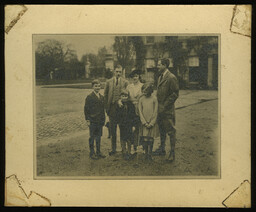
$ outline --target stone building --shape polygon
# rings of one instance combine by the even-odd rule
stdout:
[[[144,70],[145,72],[144,77],[147,79],[151,78],[155,78],[156,69],[157,63],[157,57],[162,58],[169,58],[170,62],[169,69],[177,76],[184,87],[197,88],[205,88],[214,89],[218,88],[218,36],[172,36],[143,36],[143,42],[146,49],[144,63]],[[168,38],[172,38],[171,42],[176,42],[176,48],[168,48]]]
[[[182,88],[201,88],[218,89],[218,46],[219,40],[218,36],[142,36],[142,39],[145,51],[144,58],[138,58],[143,61],[143,78],[147,81],[152,81],[157,79],[157,61],[161,58],[169,58],[170,62],[169,70],[175,74],[179,80],[180,84]],[[117,61],[114,51],[110,48],[106,54],[105,67],[114,70],[114,65]]]

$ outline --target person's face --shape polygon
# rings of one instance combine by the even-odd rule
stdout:
[[[99,92],[101,88],[101,84],[95,84],[93,85],[93,89],[97,94]]]
[[[132,79],[133,79],[133,82],[136,83],[139,81],[139,75],[135,74]]]
[[[160,60],[159,59],[157,67],[159,72],[163,72],[161,71],[165,70],[166,66],[162,64]]]
[[[115,71],[115,75],[117,78],[121,77],[122,71],[122,69],[120,68],[116,68]]]
[[[123,101],[124,102],[128,100],[128,95],[124,94],[122,94],[121,97],[121,101]]]
[[[151,95],[150,90],[151,89],[146,88],[143,90],[143,94],[147,97],[149,97]]]

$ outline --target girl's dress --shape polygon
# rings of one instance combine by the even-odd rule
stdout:
[[[139,100],[138,107],[140,119],[142,124],[140,128],[140,136],[154,138],[159,137],[159,131],[158,126],[156,123],[157,120],[158,104],[157,98],[153,95],[149,96],[151,97],[142,96]],[[150,128],[145,127],[144,125],[145,123],[149,123],[150,124],[154,126]]]

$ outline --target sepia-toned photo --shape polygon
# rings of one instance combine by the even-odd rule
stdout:
[[[252,5],[33,5],[6,5],[5,10],[5,126],[5,206],[124,207],[251,207],[251,32]]]
[[[59,179],[65,178],[70,179],[81,178],[104,179],[145,179],[220,178],[220,161],[219,82],[220,34],[130,34],[33,34],[34,91],[34,177],[40,179],[54,178]]]

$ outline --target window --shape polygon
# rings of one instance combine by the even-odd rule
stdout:
[[[144,62],[146,62],[145,66],[146,64],[146,68],[151,68],[155,67],[155,61],[152,59],[148,59]]]
[[[199,65],[199,57],[195,56],[191,57],[189,57],[189,62],[188,60],[189,64],[189,67],[198,67]]]

